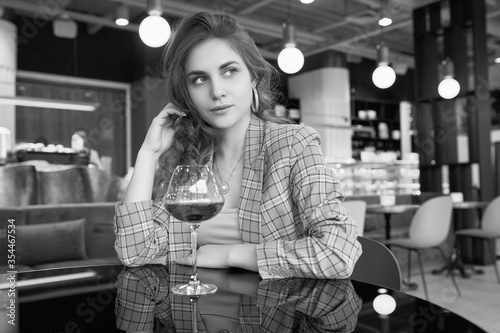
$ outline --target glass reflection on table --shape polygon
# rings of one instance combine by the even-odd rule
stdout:
[[[175,264],[166,266],[154,265],[123,269],[117,279],[116,319],[118,328],[128,332],[142,331],[159,332],[225,332],[321,332],[325,331],[346,332],[354,331],[362,302],[349,280],[322,280],[298,278],[271,280],[261,280],[257,273],[244,271],[199,269],[200,278],[209,283],[217,283],[219,290],[215,294],[196,297],[175,295],[170,291],[172,286],[190,276],[189,268]]]

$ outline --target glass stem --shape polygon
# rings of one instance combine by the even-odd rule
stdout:
[[[197,253],[197,231],[200,225],[196,224],[190,224],[191,232],[191,237],[192,257],[192,270],[191,281],[195,283],[198,283],[197,264],[196,265]]]

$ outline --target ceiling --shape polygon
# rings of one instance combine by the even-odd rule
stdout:
[[[304,4],[297,0],[163,0],[164,15],[171,23],[176,17],[200,11],[224,11],[236,17],[251,33],[264,56],[268,58],[276,58],[282,47],[282,24],[290,17],[296,27],[298,47],[306,57],[329,50],[334,50],[346,54],[348,61],[355,62],[363,58],[376,59],[376,45],[383,40],[389,46],[391,63],[395,67],[414,67],[412,10],[437,1],[438,0],[316,0],[310,4]],[[140,21],[145,17],[146,0],[0,0],[0,6],[13,9],[16,14],[32,16],[36,13],[49,19],[53,19],[64,13],[76,21],[87,23],[87,33],[96,34],[104,27],[137,31]],[[492,56],[500,51],[500,0],[485,0],[487,5],[487,13],[486,17],[488,38],[488,52]],[[116,9],[121,3],[129,6],[131,23],[126,27],[119,27],[114,24],[114,16]],[[391,13],[394,23],[388,27],[380,28],[377,23],[381,10]]]

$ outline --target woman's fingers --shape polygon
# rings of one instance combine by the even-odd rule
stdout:
[[[176,122],[179,117],[185,117],[186,115],[185,113],[177,109],[172,103],[168,103],[160,112],[159,115],[161,118],[165,120],[165,125],[170,126],[171,126]]]

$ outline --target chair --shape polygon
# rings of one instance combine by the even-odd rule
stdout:
[[[0,207],[17,206],[22,206],[31,205],[37,203],[37,193],[36,170],[34,166],[30,165],[20,165],[14,164],[0,167]]]
[[[123,198],[129,182],[123,178],[113,174],[111,172],[95,168],[88,167],[82,170],[84,179],[91,192],[90,194],[93,202],[112,202],[121,201]]]
[[[344,206],[348,214],[347,215],[351,217],[355,223],[357,227],[357,232],[359,236],[363,236],[364,232],[365,219],[367,203],[362,200],[349,200],[343,202],[343,206]]]
[[[418,258],[423,285],[426,298],[428,299],[428,295],[420,251],[433,248],[438,249],[446,265],[447,260],[440,245],[445,242],[448,236],[451,225],[453,208],[452,205],[452,200],[450,196],[438,196],[424,202],[417,210],[413,216],[410,225],[408,238],[398,238],[385,241],[385,244],[389,247],[399,247],[408,250],[408,283],[410,283],[411,271],[411,255],[412,251],[416,252]],[[453,274],[450,275],[459,295],[460,291],[456,282]]]
[[[375,240],[361,236],[358,236],[358,240],[362,246],[363,252],[356,263],[352,274],[350,278],[353,280],[370,283],[395,290],[401,290],[402,279],[400,267],[393,253],[383,244]]]
[[[461,229],[455,232],[457,239],[457,244],[461,241],[465,241],[465,238],[479,239],[485,243],[489,243],[490,259],[479,258],[480,261],[485,260],[482,265],[488,265],[491,263],[494,267],[498,283],[500,283],[500,276],[496,261],[496,257],[495,240],[500,237],[500,196],[498,196],[489,203],[481,217],[480,228],[473,228]],[[478,256],[484,256],[488,254],[481,251],[476,251]]]
[[[66,169],[51,171],[37,171],[38,185],[38,190],[39,204],[51,204],[74,203],[79,203],[92,202],[92,196],[89,189],[86,185],[82,170],[86,167],[74,166]]]

